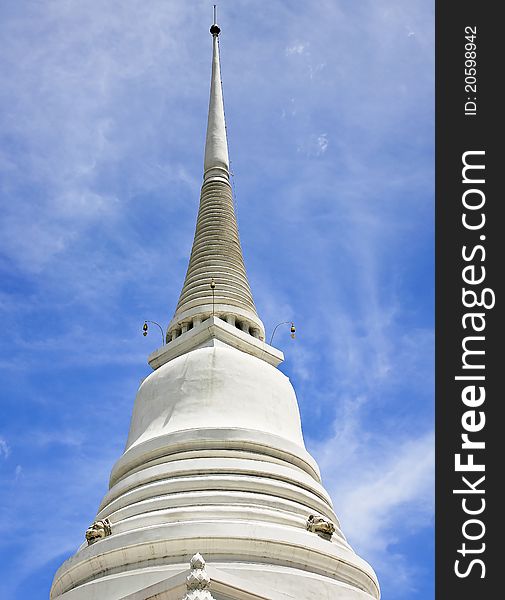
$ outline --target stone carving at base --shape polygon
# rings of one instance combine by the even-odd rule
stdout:
[[[319,534],[323,534],[324,537],[330,538],[335,531],[335,525],[330,521],[320,516],[314,515],[310,515],[307,521],[306,527],[308,531]]]
[[[99,540],[108,536],[112,533],[110,521],[107,519],[95,521],[87,530],[85,536],[89,546]]]
[[[186,579],[187,592],[182,600],[214,600],[214,599],[210,592],[210,578],[205,569],[205,561],[201,554],[197,553],[192,558],[190,562],[191,572]]]

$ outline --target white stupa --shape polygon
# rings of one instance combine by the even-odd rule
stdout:
[[[51,590],[51,600],[331,600],[369,600],[379,598],[378,581],[371,567],[352,550],[342,533],[329,496],[322,485],[317,464],[305,448],[296,396],[288,378],[277,367],[284,354],[265,342],[264,327],[256,311],[245,270],[233,206],[219,64],[218,25],[211,26],[213,45],[212,75],[203,180],[196,232],[187,274],[174,317],[167,328],[167,343],[148,358],[153,371],[142,383],[136,397],[126,449],[111,471],[110,488],[99,507],[95,523],[87,530],[85,543],[57,570]]]

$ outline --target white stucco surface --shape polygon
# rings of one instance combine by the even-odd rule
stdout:
[[[353,552],[341,531],[329,496],[320,481],[317,465],[304,446],[296,396],[288,378],[268,362],[222,343],[193,349],[166,362],[143,381],[136,397],[126,450],[112,470],[110,491],[103,498],[96,519],[110,521],[112,534],[89,546],[85,544],[57,571],[52,589],[51,600],[118,600],[154,584],[182,571],[190,556],[201,551],[211,566],[219,564],[225,573],[237,574],[251,586],[260,581],[300,600],[322,599],[363,600],[379,597],[377,580],[370,566]],[[307,530],[307,518],[318,514],[335,525],[334,534],[324,537]]]
[[[227,574],[240,571],[240,577],[253,586],[258,579],[301,600],[332,598],[363,600],[379,597],[374,571],[351,550],[341,531],[329,497],[320,480],[317,466],[304,447],[296,396],[288,378],[268,362],[223,343],[195,348],[163,364],[142,382],[136,398],[126,450],[113,469],[110,489],[100,505],[96,519],[110,521],[112,534],[89,546],[84,543],[76,554],[63,564],[54,578],[52,600],[117,600],[180,572],[192,553],[203,552],[211,565],[219,564]],[[332,536],[324,538],[305,528],[310,514],[322,515],[336,526]]]
[[[178,357],[157,369],[142,382],[136,399],[126,448],[158,436],[175,431],[216,427],[225,428],[229,427],[256,430],[282,437],[304,448],[299,412],[295,392],[287,377],[277,369],[262,360],[230,347],[223,346],[198,349]]]

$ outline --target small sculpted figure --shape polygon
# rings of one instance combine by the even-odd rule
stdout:
[[[323,534],[330,537],[335,532],[335,528],[334,524],[330,521],[320,516],[314,515],[310,515],[308,519],[306,524],[307,530],[314,533]]]
[[[112,534],[110,521],[107,519],[95,521],[87,530],[85,536],[89,546],[100,539],[108,536]]]

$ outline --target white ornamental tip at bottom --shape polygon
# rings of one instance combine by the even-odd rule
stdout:
[[[209,590],[210,586],[210,578],[205,569],[205,561],[201,554],[197,553],[192,558],[190,562],[191,571],[186,580],[187,592],[182,600],[215,600]]]

